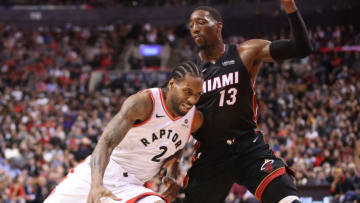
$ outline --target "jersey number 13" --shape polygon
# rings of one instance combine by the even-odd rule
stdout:
[[[225,103],[228,105],[232,105],[236,103],[237,88],[236,90],[236,88],[231,88],[227,90],[228,91],[224,90],[220,91],[220,98],[219,105],[220,107],[224,106],[224,102]],[[225,100],[225,95],[229,95],[231,97]]]

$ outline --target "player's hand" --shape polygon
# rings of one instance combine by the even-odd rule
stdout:
[[[175,154],[171,156],[166,159],[161,167],[158,175],[161,177],[166,176],[167,169],[171,166],[171,176],[174,177],[178,177],[178,176],[180,173],[179,164],[181,159],[182,153],[183,155],[183,150],[178,150]]]
[[[290,14],[288,13],[292,13],[296,11],[297,9],[296,7],[295,0],[280,0],[281,4],[286,12],[286,13]]]
[[[178,161],[177,158],[177,156],[176,158],[173,154],[173,156],[168,157],[164,162],[160,169],[159,174],[160,177],[165,176],[166,176],[166,172],[168,167],[172,165],[177,161]]]
[[[175,201],[179,191],[179,187],[174,179],[168,176],[166,176],[162,178],[163,185],[164,183],[166,187],[167,185],[167,189],[166,191],[162,193],[162,196],[166,198],[169,202],[171,202]]]
[[[112,199],[116,201],[121,201],[121,199],[117,197],[109,190],[102,185],[100,186],[92,187],[90,190],[88,197],[87,203],[101,203],[101,199],[105,197],[111,198]]]

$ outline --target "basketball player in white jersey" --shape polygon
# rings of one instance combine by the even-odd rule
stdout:
[[[167,177],[165,184],[169,189],[164,192],[165,198],[142,186],[144,183],[158,174],[165,160],[183,148],[191,133],[196,131],[203,124],[203,116],[194,106],[202,93],[203,77],[198,68],[192,62],[186,62],[173,69],[166,87],[149,89],[133,95],[127,98],[118,114],[109,122],[101,136],[92,154],[76,167],[70,171],[68,175],[53,191],[45,201],[45,203],[94,203],[107,202],[130,203],[136,202],[141,203],[164,203],[176,199],[177,190],[173,191],[176,183]]]

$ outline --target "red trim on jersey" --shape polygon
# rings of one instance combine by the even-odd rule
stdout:
[[[186,175],[183,180],[183,186],[184,190],[188,185],[189,177],[190,176]]]
[[[270,182],[276,178],[280,176],[285,174],[286,172],[285,166],[277,169],[265,177],[258,186],[255,192],[255,195],[257,199],[261,202],[262,202],[261,198],[264,191]]]
[[[156,193],[149,192],[140,194],[137,196],[125,202],[128,203],[135,203],[139,200],[147,196],[157,196],[163,199],[166,203],[170,203],[169,201],[160,195]]]
[[[174,118],[169,112],[166,105],[165,98],[163,92],[161,88],[159,88],[160,95],[161,101],[162,106],[164,110],[167,115],[171,120],[175,121],[183,117],[179,116],[178,116]]]
[[[156,107],[155,102],[155,100],[151,90],[150,89],[146,90],[150,92],[150,93],[153,104],[153,107],[151,115],[146,120],[136,124],[133,124],[133,127],[137,127],[141,126],[145,124],[149,121],[150,121],[155,111],[155,105]],[[141,92],[143,92],[142,90]]]
[[[191,136],[195,121],[195,119],[197,114],[197,110],[196,108],[195,108],[194,112],[195,110],[193,117],[191,126],[189,136],[188,134],[188,139],[186,140],[189,140],[190,136]]]
[[[255,81],[253,80],[251,80],[253,92],[252,101],[252,109],[254,114],[253,116],[253,120],[257,125],[258,113],[258,107],[256,98],[256,94],[254,90],[255,85]]]

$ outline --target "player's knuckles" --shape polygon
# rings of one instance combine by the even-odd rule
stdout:
[[[114,195],[112,192],[108,191],[107,190],[104,194],[104,196],[109,197],[113,197]]]
[[[110,191],[105,189],[101,191],[101,195],[107,195],[111,192]]]

